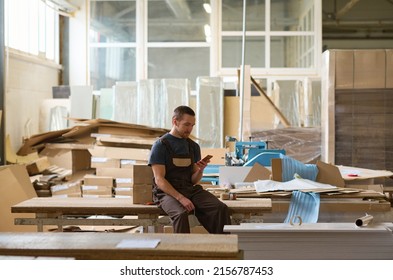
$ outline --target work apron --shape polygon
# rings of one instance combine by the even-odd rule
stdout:
[[[189,143],[189,153],[185,155],[176,155],[167,140],[161,138],[160,140],[166,147],[168,151],[170,156],[169,161],[166,165],[166,171],[165,178],[178,192],[187,197],[190,197],[193,188],[193,184],[191,180],[192,174],[193,174],[194,160],[193,152],[191,147],[191,143]],[[159,189],[154,180],[153,185],[153,198],[155,203],[159,205],[159,198],[165,195],[163,191]]]

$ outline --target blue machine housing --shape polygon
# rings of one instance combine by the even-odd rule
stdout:
[[[252,141],[250,142],[236,142],[235,147],[235,156],[237,160],[240,160],[241,166],[252,166],[256,163],[260,164],[264,166],[271,166],[271,158],[279,158],[286,154],[285,150],[281,149],[268,149],[267,142],[263,141]],[[217,175],[219,172],[219,167],[222,165],[216,165],[210,164],[204,169],[204,174],[201,181],[204,182],[211,182],[214,184],[218,184],[218,179]],[[226,155],[226,165],[230,165],[231,159],[227,159],[228,155]]]

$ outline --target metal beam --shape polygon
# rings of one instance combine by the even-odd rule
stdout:
[[[350,0],[345,6],[336,13],[336,19],[337,19],[344,15],[345,14],[357,4],[360,0]]]

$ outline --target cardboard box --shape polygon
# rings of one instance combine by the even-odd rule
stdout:
[[[120,161],[119,159],[115,159],[103,157],[91,157],[91,167],[94,168],[119,168],[120,166]]]
[[[90,174],[88,174],[84,176],[84,185],[93,186],[108,186],[113,187],[113,177],[107,176],[98,176]]]
[[[121,161],[120,159],[120,167],[123,168],[128,168],[133,165],[147,165],[147,161],[135,160],[126,159],[122,159]]]
[[[132,188],[134,184],[132,178],[115,178],[115,187],[119,187]]]
[[[93,146],[95,147],[88,150],[93,157],[103,157],[115,159],[128,159],[135,160],[148,161],[150,153],[149,149],[126,148],[117,147],[97,146]]]
[[[87,199],[90,198],[113,198],[113,195],[109,195],[93,194],[83,194],[83,196],[82,197]]]
[[[48,157],[44,156],[36,160],[31,163],[27,164],[26,167],[27,170],[29,175],[31,176],[36,175],[41,173],[45,170],[51,166]]]
[[[133,194],[133,188],[131,187],[115,187],[114,190],[115,197],[122,197],[120,196],[127,197],[131,197]]]
[[[263,166],[258,163],[255,163],[254,166],[219,166],[219,185],[224,186],[228,184],[230,185],[234,185],[241,182],[254,182],[258,180],[266,180],[270,179],[271,173],[267,168]]]
[[[82,192],[80,191],[79,193],[75,193],[61,194],[57,194],[53,195],[52,193],[52,197],[61,198],[79,197],[82,197]]]
[[[34,218],[36,214],[15,213],[11,213],[11,207],[14,205],[31,198],[38,197],[31,182],[25,166],[16,164],[12,165],[0,166],[0,222],[0,232],[35,232],[38,228],[35,226],[22,226],[14,224],[14,218]]]
[[[124,178],[123,184],[130,180],[128,180],[129,178],[133,179],[129,183],[136,184],[152,184],[153,178],[153,173],[151,167],[147,165],[133,165],[126,168],[97,168],[96,174],[100,176],[110,176],[114,178]],[[117,180],[120,181],[122,180]]]
[[[54,146],[50,145],[46,145],[46,147],[40,153],[40,157],[46,156],[48,159],[51,165],[55,165],[72,171],[72,175],[80,171],[85,171],[91,169],[91,155],[87,149],[75,149],[70,146],[65,145],[64,148],[60,145]]]
[[[213,156],[210,160],[210,163],[208,164],[225,165],[225,155],[229,150],[226,148],[201,148],[201,158],[203,158],[208,155],[212,155]]]
[[[318,161],[316,165],[318,169],[318,173],[316,178],[316,182],[333,185],[339,187],[344,187],[345,183],[338,168],[336,166]],[[272,180],[282,182],[282,177],[283,169],[285,168],[282,164],[282,160],[278,158],[276,159],[272,159]]]
[[[153,201],[152,194],[152,185],[150,184],[135,184],[133,187],[133,193],[132,195],[134,204],[143,204],[150,203]]]
[[[81,196],[81,182],[79,181],[75,182],[71,182],[59,185],[55,185],[50,187],[52,195],[53,196],[60,196],[67,195],[77,196]]]
[[[85,195],[103,195],[107,196],[112,197],[113,193],[112,190],[113,189],[112,186],[108,186],[86,185],[82,185],[82,196],[85,197]]]

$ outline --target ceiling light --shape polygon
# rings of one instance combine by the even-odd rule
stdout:
[[[211,7],[209,3],[204,3],[203,6],[204,10],[205,8],[206,13],[211,14]]]

